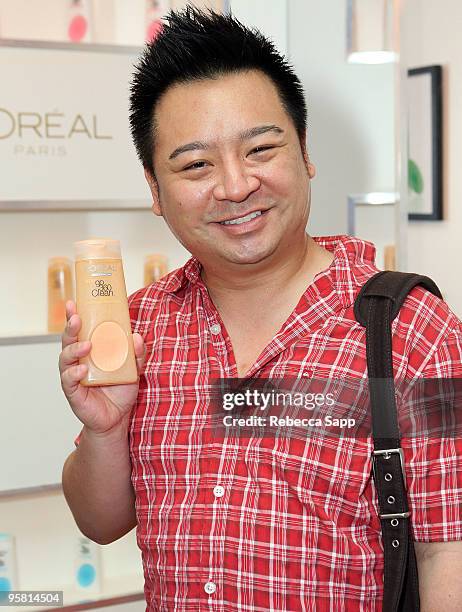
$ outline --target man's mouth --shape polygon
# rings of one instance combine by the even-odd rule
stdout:
[[[240,217],[230,220],[220,222],[221,225],[238,225],[249,221],[261,215],[263,211],[255,211],[253,212],[248,214],[248,215]]]

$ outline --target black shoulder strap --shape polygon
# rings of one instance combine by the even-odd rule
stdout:
[[[409,513],[405,483],[404,459],[401,447],[396,406],[393,372],[391,323],[398,313],[409,291],[419,284],[441,298],[441,293],[436,285],[430,278],[416,274],[390,271],[382,271],[370,278],[361,289],[355,301],[354,312],[357,321],[366,328],[366,348],[372,419],[372,432],[374,447],[372,461],[374,481],[377,493],[382,530],[384,553],[384,587],[383,610],[387,612],[415,612],[419,610],[418,578],[414,547],[409,524]]]

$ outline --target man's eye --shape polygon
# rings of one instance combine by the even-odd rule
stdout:
[[[260,146],[255,148],[251,151],[251,155],[252,154],[256,153],[257,154],[273,148],[274,147],[267,145],[269,146]]]
[[[207,162],[201,161],[197,161],[199,162],[194,162],[194,163],[184,168],[184,170],[199,169],[204,168],[206,163]]]

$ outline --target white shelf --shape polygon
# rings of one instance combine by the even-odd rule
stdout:
[[[0,337],[0,345],[7,346],[11,345],[30,344],[50,343],[61,342],[61,334],[41,333],[30,333],[32,334],[15,335],[11,335]]]

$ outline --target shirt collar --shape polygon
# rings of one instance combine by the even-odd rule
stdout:
[[[336,235],[334,236],[312,236],[316,243],[333,253],[334,259],[329,267],[315,276],[313,283],[321,286],[326,278],[333,287],[342,306],[347,307],[353,303],[358,290],[376,269],[375,262],[376,249],[373,244],[355,237],[344,235]],[[202,281],[200,274],[203,266],[196,257],[192,256],[181,268],[176,269],[158,282],[158,286],[168,293],[176,293],[183,287],[196,285],[198,281]]]

